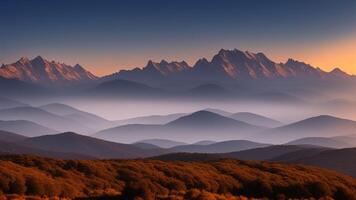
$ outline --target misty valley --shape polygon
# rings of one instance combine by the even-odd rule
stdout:
[[[275,63],[262,53],[253,53],[246,51],[221,49],[211,60],[199,59],[193,67],[184,62],[149,61],[145,67],[122,71],[101,77],[96,76],[78,64],[73,66],[54,61],[49,61],[40,56],[30,59],[24,57],[14,63],[3,65],[0,69],[0,193],[4,199],[44,199],[48,198],[69,199],[201,199],[356,199],[356,189],[356,98],[353,92],[356,81],[356,77],[337,68],[328,72],[291,58],[285,63]]]

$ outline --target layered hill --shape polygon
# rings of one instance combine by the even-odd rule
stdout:
[[[163,125],[151,125],[135,124],[120,126],[104,130],[97,133],[93,136],[111,141],[134,142],[146,139],[159,138],[180,141],[186,141],[213,140],[220,138],[233,139],[245,137],[250,133],[254,133],[264,128],[255,126],[229,118],[207,111],[200,111],[181,117],[173,121]]]
[[[356,133],[356,122],[351,120],[339,118],[333,116],[325,115],[318,116],[309,118],[287,125],[280,127],[267,130],[260,133],[251,138],[257,139],[259,141],[279,143],[283,143],[302,138],[307,137],[328,137],[344,135],[350,135]]]
[[[258,126],[269,127],[276,127],[284,125],[280,122],[276,120],[260,115],[252,113],[246,112],[238,112],[240,113],[235,113],[229,116],[231,118],[236,120],[241,121]]]
[[[29,137],[34,136],[44,135],[57,133],[58,131],[55,130],[36,123],[26,120],[10,120],[8,121],[0,121],[0,130],[12,132],[20,134],[20,135],[29,136]]]
[[[33,122],[39,125],[44,126],[50,129],[62,132],[65,131],[75,131],[81,133],[87,133],[91,131],[91,129],[80,123],[71,119],[58,115],[54,114],[38,108],[26,106],[27,107],[19,107],[0,110],[0,120],[9,121],[19,120],[23,120]],[[39,132],[30,132],[26,134],[29,136],[40,135]],[[24,122],[25,121],[19,121]]]
[[[28,147],[33,148],[54,152],[70,153],[74,154],[83,155],[90,157],[97,158],[139,158],[157,155],[168,152],[160,149],[154,149],[150,150],[139,148],[133,145],[128,144],[116,143],[102,140],[70,132],[65,132],[67,133],[62,133],[53,135],[49,135],[27,138],[17,143],[17,144]]]
[[[314,145],[332,148],[343,148],[356,147],[356,137],[352,136],[338,136],[334,137],[308,137],[295,140],[291,141],[286,144],[290,145]]]
[[[104,118],[94,114],[80,110],[76,108],[64,104],[56,103],[51,103],[53,104],[49,104],[41,106],[39,108],[53,114],[61,116],[71,120],[76,121],[80,124],[81,124],[94,130],[98,130],[106,128],[112,126],[117,123],[115,123],[110,121]]]
[[[197,144],[183,145],[175,146],[169,149],[170,150],[174,152],[179,152],[200,153],[224,153],[244,150],[257,148],[262,147],[269,146],[269,144],[265,144],[244,140],[229,140],[231,141],[216,142],[211,144],[207,144],[201,145]]]

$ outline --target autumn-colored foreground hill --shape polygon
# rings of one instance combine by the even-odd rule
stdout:
[[[0,156],[0,192],[5,196],[12,194],[35,196],[55,196],[59,197],[97,199],[93,197],[112,197],[107,199],[208,199],[245,199],[241,196],[260,198],[265,197],[269,199],[304,198],[314,198],[328,197],[341,200],[349,200],[356,199],[356,180],[348,176],[342,175],[336,172],[314,167],[309,167],[298,165],[290,165],[265,162],[240,161],[236,160],[226,160],[199,162],[145,160],[96,160],[86,161],[60,160],[29,156]]]

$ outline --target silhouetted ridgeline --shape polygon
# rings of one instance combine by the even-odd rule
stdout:
[[[273,163],[230,160],[223,160],[204,162],[167,162],[155,160],[95,160],[91,161],[59,160],[29,156],[0,156],[0,192],[6,196],[10,194],[41,196],[56,196],[72,198],[101,199],[106,196],[117,199],[244,199],[242,196],[273,199],[299,198],[312,198],[331,197],[338,200],[351,200],[356,199],[356,180],[352,178],[333,171],[312,167],[293,165],[285,165]]]

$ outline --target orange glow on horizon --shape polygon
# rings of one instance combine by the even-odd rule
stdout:
[[[303,44],[297,44],[292,48],[289,46],[285,46],[263,45],[265,47],[255,51],[254,48],[247,49],[252,52],[261,52],[265,53],[267,57],[276,62],[285,62],[289,57],[309,64],[315,67],[319,67],[326,71],[330,71],[336,67],[338,67],[346,72],[350,74],[356,74],[356,33],[348,37],[338,38],[327,41]],[[214,47],[179,50],[163,54],[159,50],[146,53],[136,53],[125,52],[120,54],[112,53],[108,53],[104,56],[98,55],[81,55],[73,59],[73,57],[69,56],[63,58],[57,57],[58,61],[74,61],[68,63],[79,63],[97,76],[104,76],[118,71],[124,69],[132,69],[136,67],[144,67],[150,59],[156,62],[159,62],[163,59],[170,61],[180,61],[184,60],[191,65],[194,65],[198,59],[204,57],[211,61],[212,56],[218,52],[221,47],[219,44],[214,44]],[[248,50],[241,46],[235,46],[241,50]],[[257,47],[259,45],[252,45]]]

